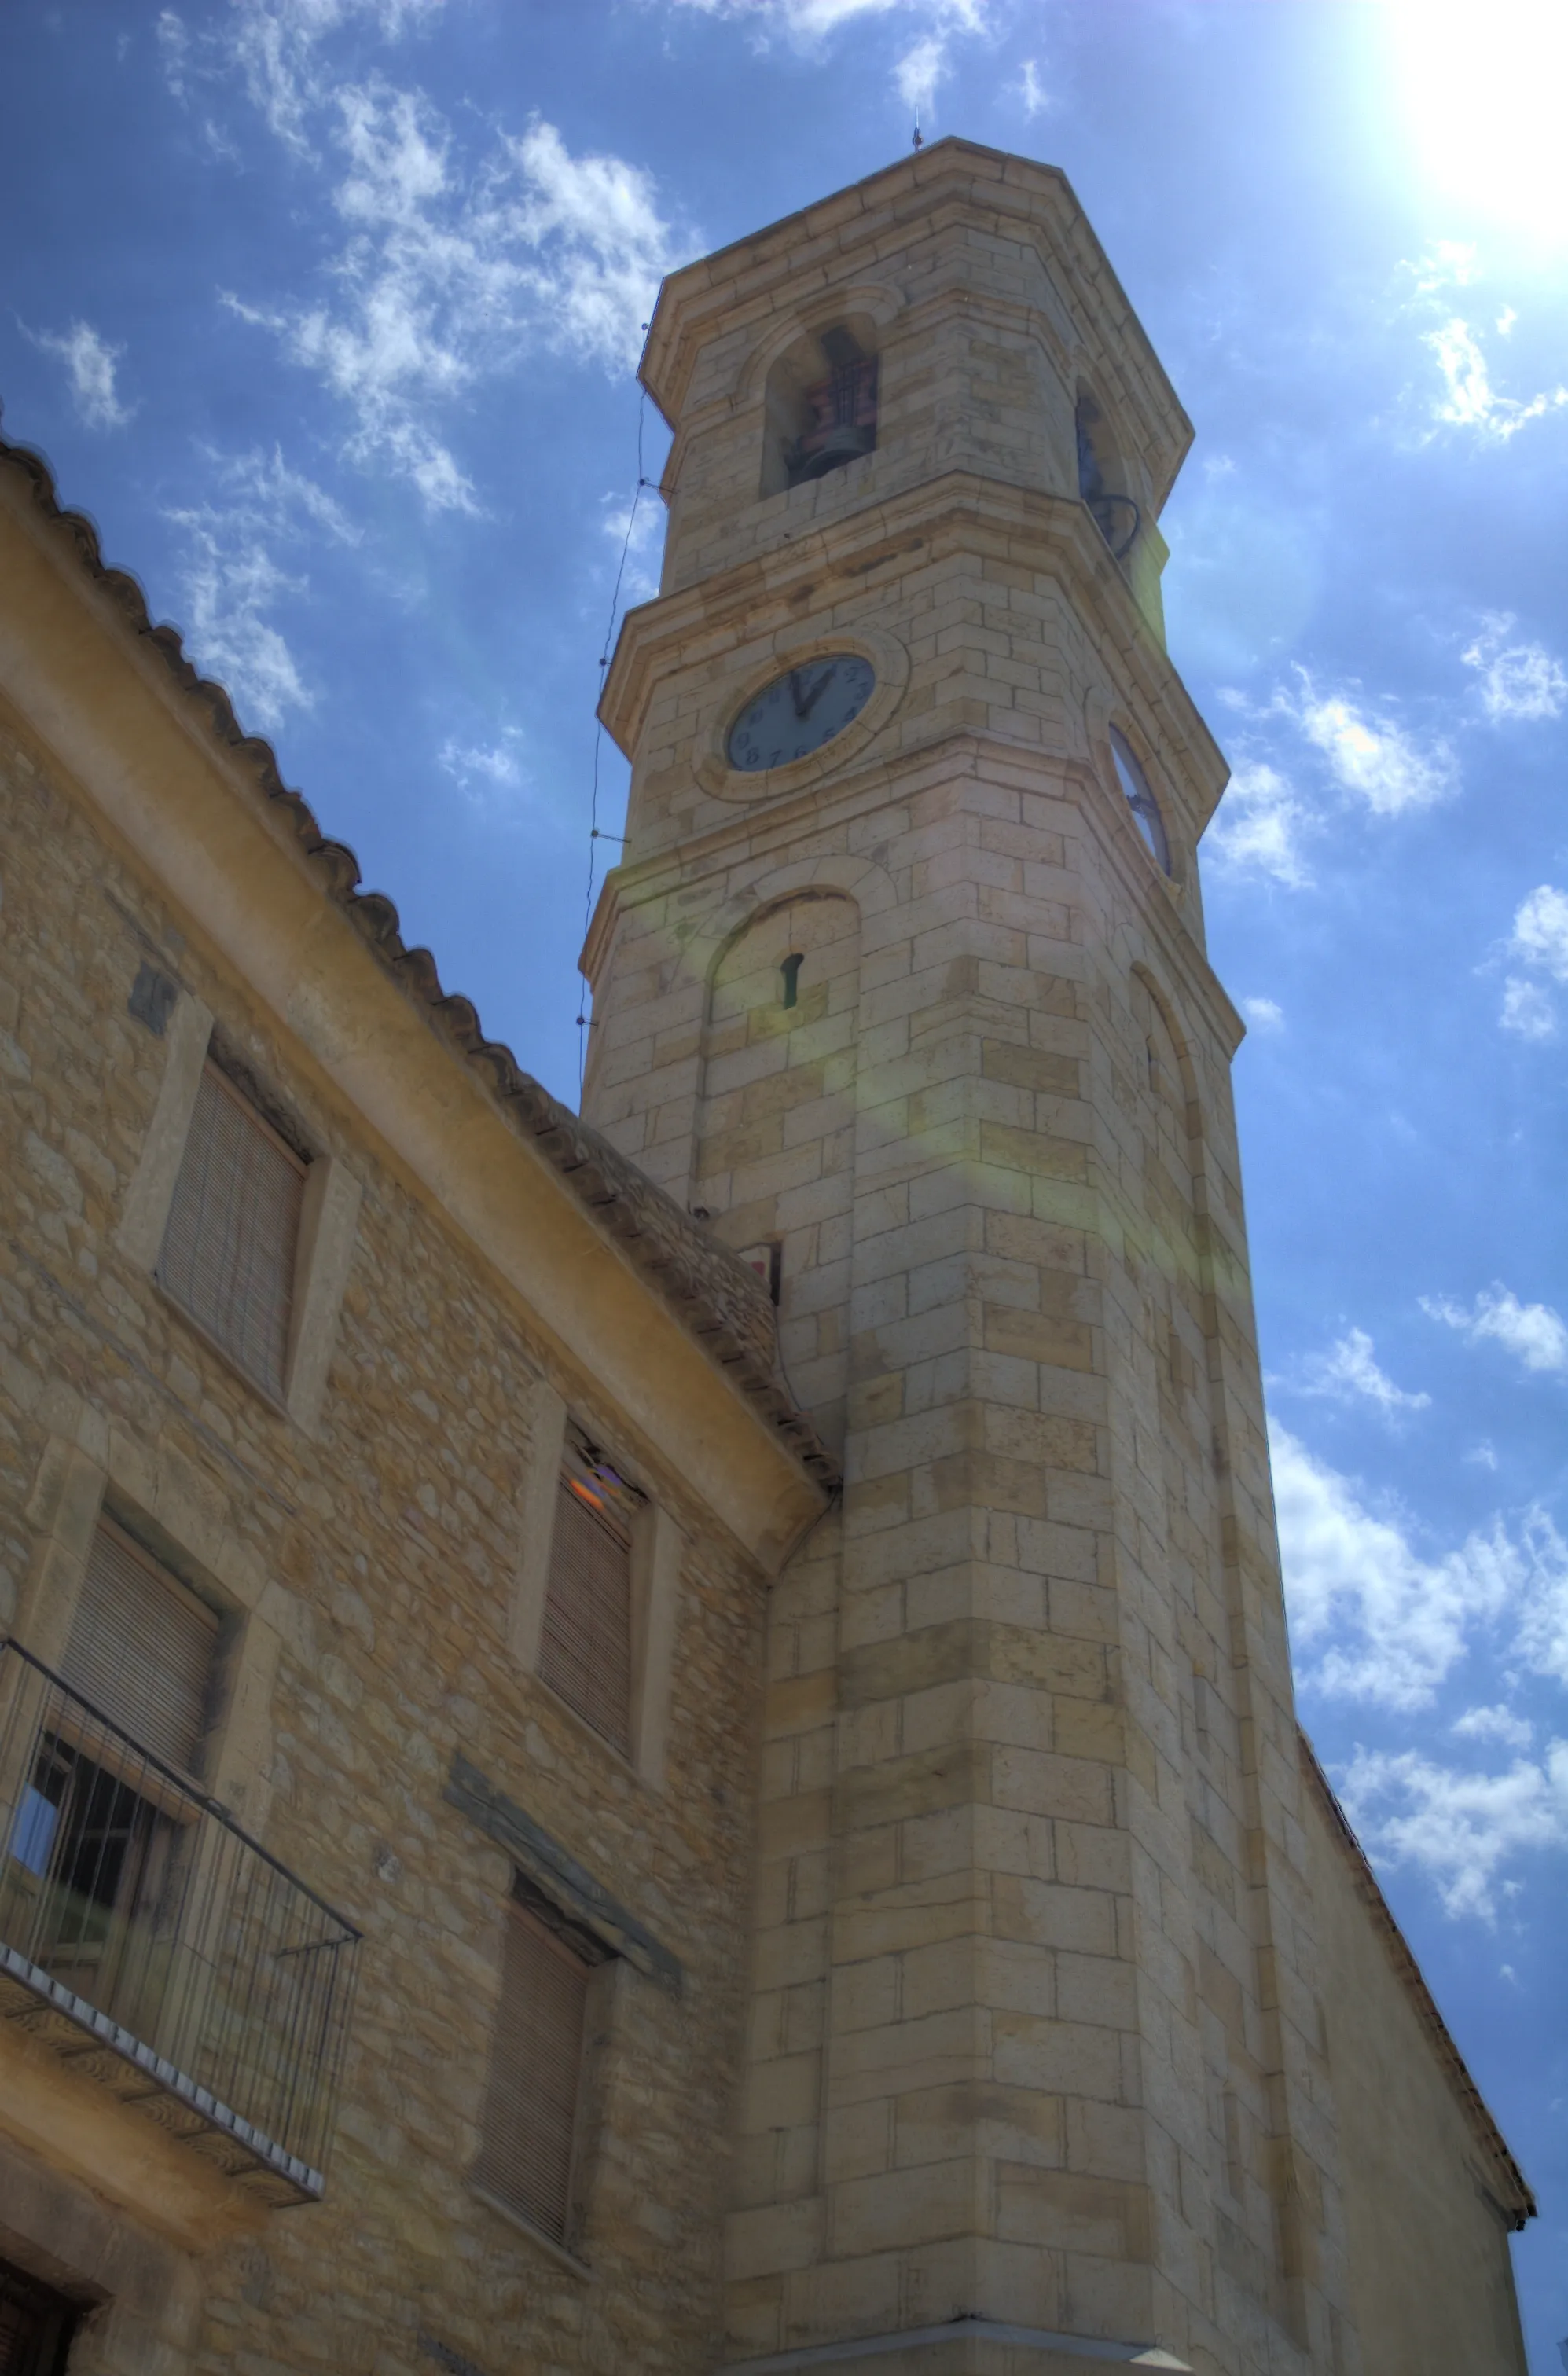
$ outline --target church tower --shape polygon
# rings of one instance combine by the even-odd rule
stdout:
[[[886,2376],[1070,2376],[1087,2356],[1238,2376],[1355,2376],[1347,2241],[1229,1071],[1242,1028],[1206,956],[1196,849],[1227,769],[1163,648],[1158,517],[1191,427],[1064,177],[1050,168],[950,139],[670,278],[652,321],[642,376],[674,431],[662,591],[624,622],[602,713],[634,767],[624,861],[608,880],[586,955],[595,999],[585,1116],[775,1281],[784,1376],[843,1456],[845,1491],[775,1587],[769,1610],[754,1967],[729,2238],[727,2367],[837,2370],[873,2352]]]

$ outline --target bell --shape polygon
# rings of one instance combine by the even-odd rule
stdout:
[[[873,449],[875,439],[874,428],[839,422],[827,432],[821,446],[806,457],[801,474],[805,481],[817,477]]]

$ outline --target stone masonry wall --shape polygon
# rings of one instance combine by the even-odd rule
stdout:
[[[267,2219],[251,2239],[215,2249],[196,2274],[206,2311],[188,2357],[162,2344],[160,2374],[274,2376],[315,2368],[414,2376],[436,2364],[422,2335],[491,2376],[512,2367],[690,2371],[711,2357],[717,2320],[718,2245],[745,1957],[762,1594],[673,1474],[641,1476],[686,1531],[667,1788],[656,1793],[509,1657],[505,1622],[523,1538],[551,1516],[519,1499],[542,1377],[612,1446],[617,1420],[530,1335],[529,1316],[378,1156],[210,955],[92,828],[68,785],[9,723],[0,736],[0,1089],[7,1158],[0,1189],[0,1625],[49,1623],[51,1596],[70,1587],[54,1540],[85,1477],[232,1612],[252,1697],[231,1709],[217,1751],[230,1800],[279,1859],[365,1931],[360,1985],[325,2202]],[[148,1129],[168,1043],[126,1012],[144,961],[185,983],[315,1141],[349,1163],[365,1190],[325,1411],[313,1441],[244,1383],[112,1243],[120,1204]],[[624,1903],[686,1966],[679,2002],[621,1963],[612,1989],[601,2135],[576,2270],[469,2194],[511,1867],[442,1797],[451,1754],[458,1748]],[[140,2370],[128,2330],[104,2314],[72,2367]]]

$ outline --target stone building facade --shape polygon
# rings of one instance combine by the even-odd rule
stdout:
[[[581,1123],[519,1070],[358,874],[25,452],[0,446],[0,2369],[44,2376],[788,2370],[874,2364],[889,2376],[1062,2376],[1087,2357],[1236,2376],[1522,2370],[1506,2237],[1534,2208],[1294,1722],[1228,1071],[1241,1026],[1205,957],[1196,849],[1226,771],[1162,648],[1158,518],[1188,425],[1065,183],[1051,171],[951,140],[671,279],[656,310],[643,375],[675,430],[663,590],[625,623],[604,711],[634,766],[628,845],[589,935],[595,1030]]]

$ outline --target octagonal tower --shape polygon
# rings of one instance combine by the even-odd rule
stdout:
[[[747,2079],[728,2246],[731,2367],[839,2369],[871,2353],[887,2376],[1069,2371],[1086,2356],[1290,2376],[1357,2366],[1336,2136],[1229,1081],[1241,1025],[1206,959],[1195,850],[1227,770],[1163,649],[1158,513],[1190,439],[1189,422],[1063,175],[951,139],[670,278],[653,320],[642,376],[674,429],[662,591],[624,622],[602,713],[634,767],[624,861],[608,880],[586,955],[595,999],[586,1115],[776,1281],[785,1377],[844,1454],[846,1492],[773,1592]]]

